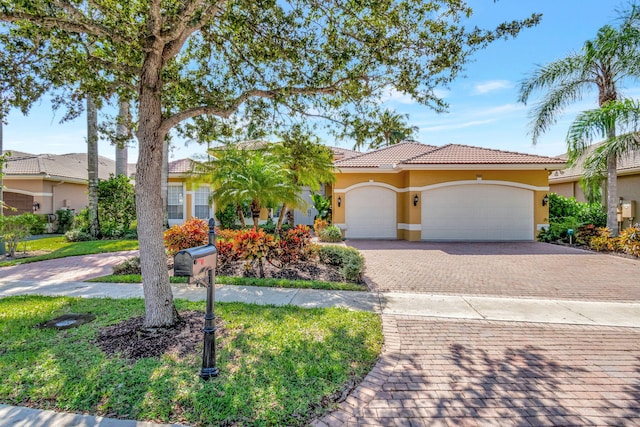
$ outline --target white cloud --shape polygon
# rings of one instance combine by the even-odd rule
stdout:
[[[480,110],[474,115],[480,116],[495,115],[500,115],[527,110],[527,107],[523,104],[517,104],[509,103],[511,104],[506,104],[498,106]]]
[[[411,96],[403,92],[401,92],[394,88],[390,87],[383,91],[381,98],[381,102],[392,102],[409,105],[410,104],[415,104],[415,101],[411,97]]]
[[[497,90],[506,89],[513,87],[513,82],[506,80],[490,80],[492,81],[487,81],[479,83],[474,86],[474,94],[479,95],[486,94]]]
[[[459,129],[483,125],[491,123],[495,121],[495,119],[487,119],[485,120],[477,120],[458,123],[453,123],[434,126],[421,127],[419,131],[430,132],[435,132],[447,130]]]

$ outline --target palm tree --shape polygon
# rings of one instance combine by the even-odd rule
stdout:
[[[555,123],[566,106],[581,99],[584,92],[595,87],[598,92],[598,102],[600,107],[618,98],[617,88],[622,79],[640,76],[640,52],[638,48],[638,37],[632,25],[626,21],[618,29],[607,25],[599,30],[595,39],[587,41],[580,52],[538,68],[520,86],[519,101],[526,103],[534,90],[546,90],[544,97],[532,110],[531,132],[533,143],[537,143],[539,137]],[[617,164],[615,155],[607,158],[607,226],[611,229],[613,234],[617,234]],[[615,139],[615,123],[607,123],[605,134],[607,139]],[[587,146],[578,144],[574,147],[583,149],[571,151],[573,156],[581,156]]]
[[[97,107],[91,95],[86,95],[87,117],[87,157],[88,179],[88,215],[89,219],[88,230],[89,234],[94,238],[100,237],[100,228],[98,216],[98,182],[99,178],[98,173],[98,130]]]
[[[319,143],[318,138],[313,138],[297,125],[292,131],[284,136],[282,142],[271,147],[272,152],[291,170],[292,184],[301,189],[306,186],[312,191],[319,191],[321,184],[334,183],[335,177],[333,163],[333,153],[329,148]],[[305,208],[306,203],[298,206],[291,206],[285,202],[282,206],[276,229],[280,230],[286,213],[289,207]]]
[[[408,139],[412,139],[419,129],[415,126],[410,126],[408,123],[409,115],[396,113],[385,109],[382,113],[378,113],[372,128],[367,128],[364,126],[355,126],[355,130],[349,135],[356,140],[354,147],[355,151],[362,149],[368,140],[368,149],[373,150],[389,146]]]
[[[575,158],[577,153],[583,153],[588,146],[595,140],[605,139],[597,148],[584,158],[585,177],[589,178],[600,174],[609,159],[613,157],[618,161],[635,151],[640,150],[640,101],[629,99],[609,101],[599,109],[589,110],[578,115],[570,127],[567,138],[570,157]],[[607,137],[610,126],[615,126],[617,135],[613,137]]]
[[[218,207],[223,209],[227,206],[241,206],[247,202],[250,206],[254,227],[257,228],[261,209],[285,203],[296,205],[303,203],[300,197],[299,187],[293,184],[292,173],[281,161],[278,157],[268,152],[239,149],[231,146],[224,150],[212,150],[213,159],[195,166],[195,171],[200,180],[210,182],[214,188],[214,199]]]

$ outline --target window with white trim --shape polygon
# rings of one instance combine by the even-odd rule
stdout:
[[[168,219],[173,220],[180,220],[184,219],[184,200],[183,185],[168,185],[168,194],[167,209]]]
[[[202,219],[207,219],[211,217],[211,205],[210,201],[211,191],[209,187],[203,186],[197,189],[194,193],[194,217]]]

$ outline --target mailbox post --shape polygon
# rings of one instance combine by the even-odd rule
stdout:
[[[209,228],[209,241],[208,245],[191,248],[179,251],[174,258],[174,275],[192,277],[201,282],[207,279],[207,292],[205,318],[204,326],[203,330],[204,334],[204,344],[202,366],[199,376],[204,380],[207,380],[218,375],[219,370],[216,366],[215,355],[215,319],[214,310],[215,288],[215,273],[217,252],[215,244],[215,222],[212,217],[208,222]]]

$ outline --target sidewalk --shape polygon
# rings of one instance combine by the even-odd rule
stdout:
[[[215,296],[216,302],[239,302],[269,305],[293,305],[309,308],[341,307],[392,315],[403,315],[444,318],[581,325],[631,327],[640,328],[640,303],[625,303],[523,298],[505,298],[459,295],[440,295],[393,293],[371,293],[365,292],[275,288],[225,285],[217,285]],[[142,298],[142,284],[97,283],[83,282],[41,282],[29,280],[11,281],[0,278],[0,297],[6,296],[32,294],[57,296],[127,298]],[[185,285],[172,285],[174,298],[202,302],[206,297],[205,288]]]

